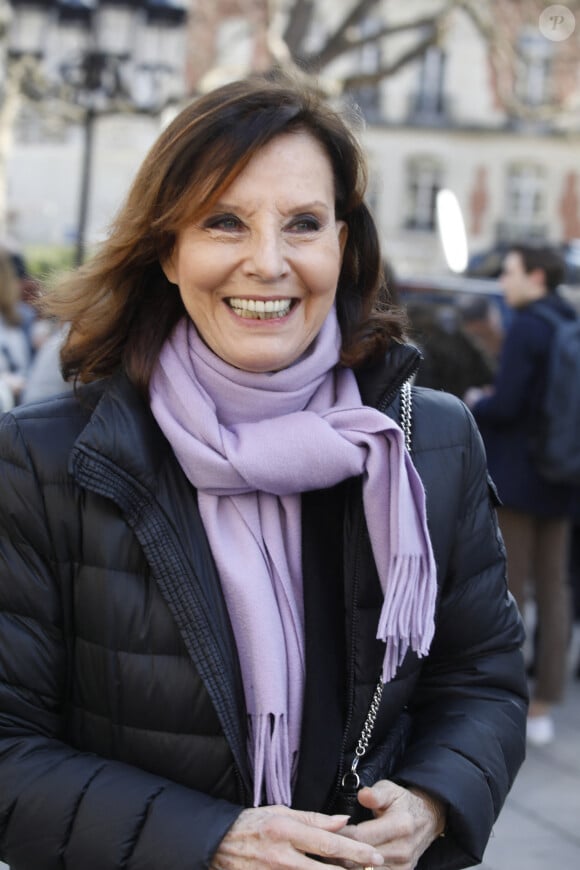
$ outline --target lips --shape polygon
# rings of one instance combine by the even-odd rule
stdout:
[[[289,298],[272,300],[266,300],[250,299],[235,297],[231,297],[225,300],[229,306],[237,316],[247,319],[257,319],[261,320],[270,319],[278,319],[286,316],[289,312],[295,300]]]

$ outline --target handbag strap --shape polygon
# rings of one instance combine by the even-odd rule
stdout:
[[[357,772],[358,764],[367,751],[375,724],[384,688],[384,684],[381,678],[379,677],[361,733],[358,740],[350,770],[345,773],[342,778],[342,788],[347,787],[356,791],[360,785],[360,778]],[[400,401],[399,422],[404,434],[405,448],[411,453],[412,437],[412,404],[411,379],[403,383],[400,390]]]
[[[409,453],[411,453],[412,447],[412,401],[411,382],[409,378],[402,386],[400,392],[400,411],[399,415],[400,421],[400,425],[403,431],[404,435],[405,446]]]

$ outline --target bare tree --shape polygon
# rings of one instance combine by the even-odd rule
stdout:
[[[439,41],[448,13],[455,5],[455,0],[435,0],[433,13],[390,25],[383,22],[382,14],[383,0],[359,0],[341,3],[346,12],[333,29],[326,33],[322,42],[315,50],[309,48],[313,35],[320,25],[321,0],[214,0],[194,0],[191,33],[192,53],[203,56],[201,63],[193,66],[190,87],[194,90],[228,75],[228,62],[211,54],[210,45],[218,23],[235,14],[262,24],[266,32],[261,35],[254,29],[252,37],[266,42],[269,54],[269,66],[291,69],[296,73],[316,78],[320,86],[334,93],[355,90],[362,86],[374,84],[398,71],[402,67],[423,55],[428,48]],[[366,46],[380,46],[391,36],[407,33],[414,35],[414,43],[400,54],[372,70],[356,71],[357,53]],[[350,74],[337,76],[330,68],[335,61],[350,55],[354,60]],[[264,67],[263,53],[258,66]]]
[[[487,47],[489,60],[494,78],[497,97],[508,116],[534,121],[551,121],[557,117],[577,120],[580,107],[580,93],[578,89],[578,78],[580,74],[580,20],[576,20],[577,26],[563,42],[552,42],[547,35],[549,27],[542,34],[539,24],[542,13],[550,13],[550,9],[554,8],[554,24],[557,24],[556,7],[550,7],[544,0],[518,0],[507,3],[502,0],[455,0],[454,5],[469,18]],[[551,47],[552,86],[537,103],[532,104],[518,91],[518,74],[534,61],[538,45],[543,46],[546,58]],[[580,0],[567,0],[564,7],[573,21],[580,17]],[[518,38],[526,26],[536,37],[535,48]]]
[[[352,4],[334,30],[327,34],[323,44],[315,51],[305,49],[315,18],[316,0],[293,0],[288,11],[288,19],[283,38],[293,63],[306,72],[320,74],[333,62],[345,55],[354,55],[368,45],[381,45],[390,37],[404,33],[412,34],[414,39],[410,47],[386,62],[378,62],[375,69],[363,72],[353,71],[340,79],[340,90],[349,91],[367,85],[372,85],[394,74],[407,64],[423,56],[429,47],[439,43],[448,14],[455,4],[453,0],[433,3],[434,10],[430,15],[411,17],[407,20],[393,25],[385,24],[378,26],[383,0],[358,0]],[[367,32],[366,26],[371,17],[376,24]]]
[[[345,93],[376,84],[400,71],[404,67],[422,58],[432,46],[443,46],[453,15],[462,15],[468,18],[486,46],[497,98],[507,115],[534,120],[545,120],[578,110],[579,23],[575,36],[565,43],[553,44],[555,63],[560,81],[569,80],[569,86],[552,89],[539,104],[532,105],[519,93],[516,86],[519,72],[529,60],[525,46],[516,37],[514,30],[527,23],[538,31],[539,16],[546,7],[544,0],[434,0],[423,5],[429,12],[391,23],[385,13],[389,11],[389,0],[343,0],[339,8],[345,11],[331,27],[325,20],[321,29],[322,0],[193,0],[192,44],[199,60],[201,42],[204,59],[194,72],[190,82],[190,90],[204,89],[227,77],[231,69],[224,60],[211,55],[211,28],[228,16],[238,15],[265,28],[265,34],[254,29],[254,36],[269,48],[269,66],[293,69],[297,73],[315,78],[319,85],[334,94]],[[368,46],[376,48],[374,67],[360,66],[360,52]],[[580,0],[568,0],[566,6],[572,15],[580,11]],[[265,68],[263,51],[253,68]],[[350,63],[335,63],[350,58]],[[249,70],[236,69],[239,74]],[[405,40],[396,39],[404,34]]]

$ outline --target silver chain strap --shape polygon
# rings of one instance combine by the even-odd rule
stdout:
[[[412,419],[412,408],[411,383],[409,379],[401,386],[400,409],[400,424],[404,433],[405,447],[411,453]]]
[[[379,678],[361,734],[359,738],[350,770],[343,775],[342,782],[342,788],[348,787],[354,790],[358,790],[360,783],[360,778],[358,774],[357,769],[360,760],[367,752],[370,740],[375,724],[383,692],[384,684]]]
[[[342,778],[342,788],[348,787],[357,790],[360,785],[360,778],[357,771],[359,762],[366,753],[375,724],[384,688],[384,685],[381,678],[379,678],[356,748],[350,770],[345,773]],[[411,383],[409,379],[401,386],[400,397],[400,424],[404,434],[405,447],[410,452],[411,448],[412,426],[412,406]]]

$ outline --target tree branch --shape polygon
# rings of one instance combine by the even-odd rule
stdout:
[[[301,62],[307,66],[314,66],[321,68],[329,63],[349,48],[350,44],[347,35],[349,28],[353,27],[365,18],[379,4],[380,0],[358,0],[358,1],[331,35],[325,44],[316,55],[300,58]]]
[[[298,54],[301,46],[305,39],[312,21],[314,9],[314,4],[313,0],[295,0],[284,32],[282,38],[292,56]]]
[[[345,48],[349,51],[355,50],[387,37],[411,30],[419,30],[430,29],[437,26],[439,20],[437,16],[431,16],[406,22],[396,25],[386,25],[376,31],[358,39],[349,39],[346,44]]]
[[[343,81],[343,90],[348,91],[356,89],[363,86],[376,84],[383,79],[393,75],[406,65],[422,57],[429,48],[437,43],[439,33],[437,27],[433,27],[430,34],[390,63],[378,66],[375,71],[364,73],[360,73],[345,77]]]
[[[455,0],[456,4],[470,19],[487,45],[490,62],[494,72],[499,99],[508,115],[528,121],[549,121],[567,111],[573,110],[576,106],[574,99],[569,100],[570,106],[557,102],[548,102],[535,106],[531,106],[519,97],[514,90],[514,70],[518,61],[525,61],[526,57],[517,42],[513,42],[504,33],[502,28],[483,14],[484,10],[480,4],[476,4],[470,0]],[[575,0],[571,0],[570,6],[577,7]]]

